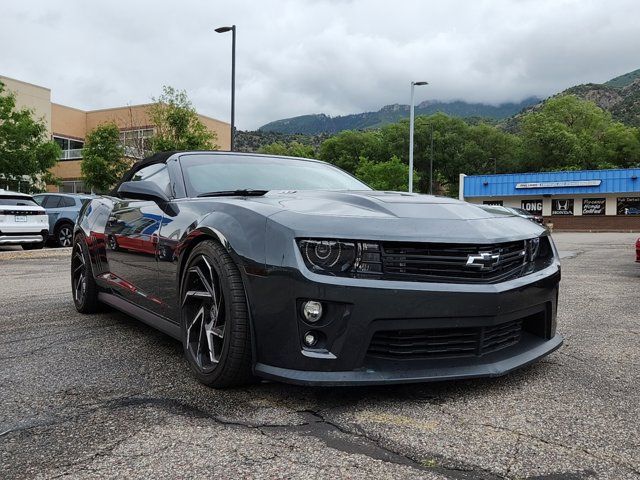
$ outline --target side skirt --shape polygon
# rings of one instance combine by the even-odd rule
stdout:
[[[174,338],[181,341],[181,330],[180,326],[149,311],[133,304],[128,301],[110,293],[100,292],[98,295],[98,300],[121,311]]]

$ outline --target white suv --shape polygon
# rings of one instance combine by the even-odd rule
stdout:
[[[48,236],[48,217],[45,210],[35,202],[30,195],[0,189],[0,245],[21,245],[24,250],[38,249],[42,248]]]

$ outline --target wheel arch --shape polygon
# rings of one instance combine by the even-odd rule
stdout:
[[[51,233],[53,234],[59,227],[65,224],[71,225],[72,229],[75,227],[75,222],[69,218],[65,217],[61,218],[59,218],[54,225]]]

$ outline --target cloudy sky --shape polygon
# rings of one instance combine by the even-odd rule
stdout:
[[[428,80],[431,85],[420,88],[418,101],[426,99],[479,101],[492,104],[521,100],[529,95],[546,96],[575,84],[602,81],[640,67],[640,3],[636,0],[514,0],[510,1],[344,0],[135,0],[83,1],[20,0],[3,2],[0,18],[0,74],[49,87],[54,101],[86,110],[147,102],[166,84],[186,90],[200,113],[229,121],[231,34],[215,34],[213,27],[235,23],[238,28],[236,122],[240,129],[254,129],[269,121],[309,113],[344,114],[375,110],[389,103],[408,103],[410,80]]]

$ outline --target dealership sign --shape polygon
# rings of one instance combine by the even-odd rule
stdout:
[[[574,215],[574,199],[553,199],[552,204],[552,215]]]
[[[601,185],[602,180],[589,180],[567,181],[543,182],[517,183],[515,187],[517,189],[525,189],[548,188],[575,187],[592,187]]]
[[[542,199],[537,199],[533,200],[521,200],[521,208],[534,215],[542,215],[543,203]]]
[[[605,215],[606,203],[606,198],[584,198],[582,204],[583,202],[583,206],[582,215]]]

